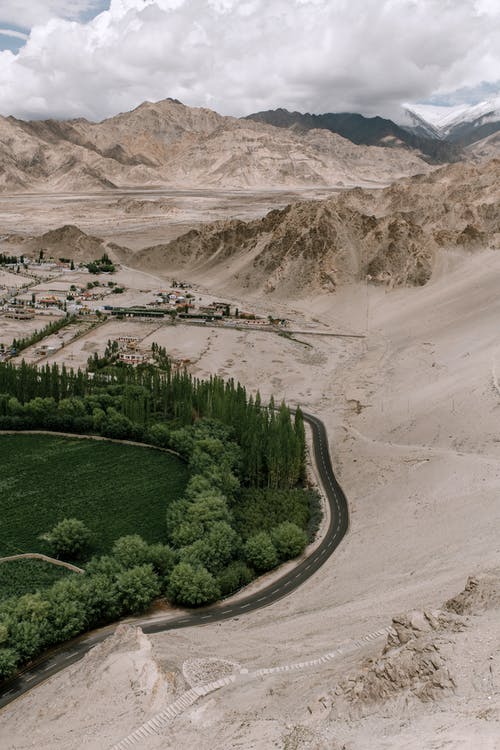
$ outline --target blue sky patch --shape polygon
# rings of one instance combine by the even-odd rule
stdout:
[[[5,50],[7,49],[16,52],[24,45],[29,32],[29,30],[6,23],[0,22],[0,50]]]

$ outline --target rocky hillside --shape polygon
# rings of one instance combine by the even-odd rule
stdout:
[[[133,259],[138,266],[152,269],[187,268],[198,275],[219,274],[224,284],[250,291],[276,292],[286,296],[319,291],[334,291],[338,285],[361,279],[393,285],[423,285],[429,280],[437,254],[443,249],[458,249],[468,253],[485,247],[496,248],[500,243],[500,161],[494,160],[481,167],[459,164],[445,167],[427,176],[418,176],[400,181],[383,190],[346,190],[327,200],[302,202],[270,213],[262,219],[246,222],[234,220],[212,223],[191,231],[171,242],[142,250]]]
[[[285,109],[265,111],[249,115],[248,119],[284,128],[292,128],[297,132],[315,129],[324,129],[338,134],[356,144],[387,147],[412,149],[421,153],[425,159],[433,163],[443,163],[460,160],[462,151],[458,146],[443,141],[438,138],[423,137],[411,132],[388,119],[380,117],[365,117],[359,114],[351,112],[315,114],[290,112]]]
[[[120,261],[126,259],[130,251],[113,243],[106,242],[100,238],[86,234],[75,225],[65,225],[36,237],[24,237],[17,235],[9,236],[3,240],[18,253],[23,253],[32,257],[37,257],[42,250],[45,258],[52,258],[56,259],[63,258],[71,259],[77,262],[87,262],[100,257],[105,251],[113,260]]]
[[[483,162],[495,158],[500,159],[500,132],[497,132],[473,144],[467,148],[467,156],[476,162]]]
[[[79,119],[66,122],[53,120],[25,122],[12,118],[0,118],[0,191],[42,190],[59,191],[76,191],[138,186],[253,188],[276,187],[378,185],[403,176],[430,171],[417,151],[390,150],[378,147],[357,146],[340,136],[325,130],[294,132],[260,123],[223,116],[206,109],[187,107],[176,101],[168,99],[157,103],[146,102],[131,112],[118,115],[100,123]]]

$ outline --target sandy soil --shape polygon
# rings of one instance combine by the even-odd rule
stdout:
[[[6,289],[16,289],[21,287],[27,283],[27,280],[25,276],[21,274],[12,273],[4,270],[0,270],[0,292],[2,287]]]
[[[19,320],[8,318],[4,315],[0,316],[0,342],[7,346],[11,344],[14,338],[22,338],[42,328],[58,319],[57,317],[45,314],[40,314],[29,320]]]
[[[294,595],[256,613],[218,624],[153,636],[154,657],[165,670],[180,674],[185,659],[214,657],[236,662],[247,668],[270,667],[319,656],[342,642],[390,624],[393,614],[411,609],[434,608],[463,588],[467,575],[500,566],[499,526],[500,450],[498,427],[500,348],[498,337],[500,254],[486,252],[444,263],[425,288],[393,291],[357,285],[331,295],[293,303],[305,317],[368,334],[364,341],[300,336],[310,347],[271,334],[164,327],[156,334],[167,349],[194,360],[194,371],[201,376],[215,371],[240,379],[249,389],[298,402],[323,418],[330,434],[333,462],[351,505],[351,527],[347,538],[327,564]],[[485,615],[456,646],[459,656],[456,667],[462,676],[457,693],[426,703],[382,705],[362,718],[334,718],[325,707],[336,683],[368,654],[378,654],[380,644],[304,674],[279,674],[228,687],[194,705],[158,739],[144,739],[143,748],[299,748],[363,750],[367,748],[494,749],[498,747],[500,690],[497,675],[485,691],[471,663],[485,664],[498,648],[498,619]],[[145,720],[147,696],[140,708],[127,702],[130,689],[125,678],[117,676],[112,693],[121,710],[105,719],[105,708],[87,692],[85,712],[73,701],[62,722],[60,693],[69,689],[65,672],[3,711],[0,735],[6,748],[107,748]],[[106,728],[101,744],[85,740],[91,705],[95,723]],[[19,717],[39,717],[27,725]],[[126,726],[120,721],[120,711],[127,716]]]

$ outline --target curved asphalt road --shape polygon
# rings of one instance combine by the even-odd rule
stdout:
[[[323,422],[313,415],[304,412],[304,419],[312,429],[314,456],[319,478],[330,507],[330,522],[322,542],[310,555],[290,571],[264,588],[233,603],[223,601],[209,607],[189,610],[173,619],[137,620],[145,633],[153,633],[211,623],[240,616],[269,605],[286,596],[296,589],[319,569],[338,546],[348,529],[349,522],[347,501],[343,491],[336,479],[332,468],[326,431]],[[117,623],[81,636],[45,654],[18,676],[5,684],[0,693],[0,708],[6,705],[67,666],[77,661],[93,647],[114,632]]]

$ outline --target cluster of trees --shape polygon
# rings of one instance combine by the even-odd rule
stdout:
[[[9,677],[24,663],[32,659],[44,650],[75,636],[84,631],[126,615],[137,614],[146,610],[157,596],[164,592],[165,577],[174,564],[173,552],[165,545],[158,544],[148,545],[139,537],[132,536],[117,539],[110,555],[90,560],[84,575],[74,574],[59,581],[48,588],[38,592],[2,601],[0,616],[0,680]]]
[[[90,262],[86,266],[90,273],[97,274],[105,272],[111,273],[115,271],[115,267],[113,263],[109,257],[107,253],[103,253],[103,254],[100,258]]]
[[[299,408],[293,417],[285,404],[263,406],[258,395],[254,400],[240,384],[214,377],[203,382],[173,368],[164,350],[155,347],[154,355],[157,365],[140,368],[116,367],[112,364],[115,347],[110,343],[105,359],[96,361],[94,371],[74,371],[55,365],[39,368],[23,363],[18,367],[0,362],[0,429],[23,429],[38,428],[137,440],[176,451],[189,463],[190,477],[184,496],[166,508],[165,544],[149,544],[135,534],[116,541],[110,555],[90,560],[83,576],[71,576],[38,593],[2,602],[0,621],[0,677],[5,676],[45,648],[119,616],[145,611],[158,594],[185,606],[200,606],[232,593],[260,573],[302,553],[308,541],[309,497],[299,487],[305,475],[305,431]],[[90,539],[86,528],[76,519],[64,519],[44,536],[55,555],[68,559],[80,559],[88,554]]]
[[[42,340],[47,336],[55,333],[76,320],[75,316],[66,315],[65,317],[49,323],[40,330],[36,330],[31,334],[20,339],[14,339],[12,343],[12,348],[19,352]]]
[[[19,368],[7,363],[0,363],[0,428],[7,429],[39,428],[101,434],[108,437],[138,440],[181,451],[185,439],[178,431],[193,424],[201,418],[211,418],[219,421],[231,429],[233,437],[241,448],[241,475],[243,484],[256,487],[283,488],[293,487],[305,477],[305,433],[302,415],[299,408],[293,417],[284,403],[277,409],[272,399],[268,407],[262,404],[258,393],[254,400],[239,383],[214,376],[207,380],[194,379],[187,372],[174,369],[165,354],[160,354],[161,368],[147,365],[139,368],[106,366],[100,369],[99,357],[90,369],[95,371],[75,371],[54,365],[40,368],[22,363]]]

